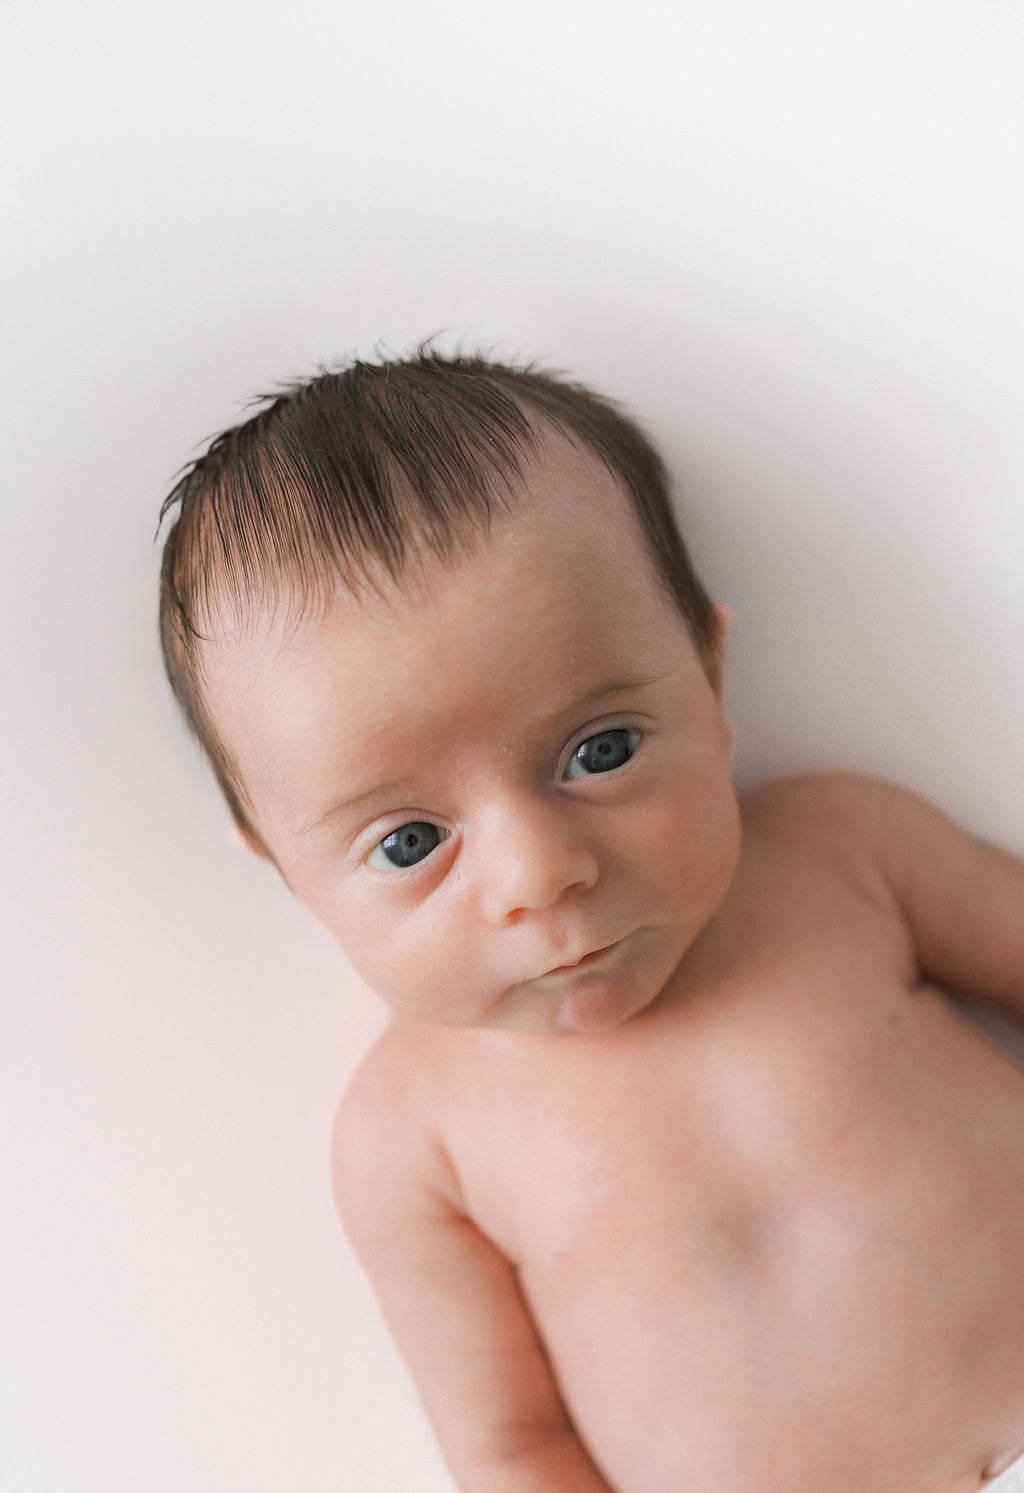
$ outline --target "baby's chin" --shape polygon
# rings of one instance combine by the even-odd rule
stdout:
[[[671,958],[658,959],[653,948],[653,930],[638,929],[578,967],[558,970],[511,988],[493,1014],[491,1025],[508,1030],[556,1035],[595,1034],[618,1029],[657,1000],[677,961]]]
[[[650,1004],[658,992],[652,992],[645,998],[635,991],[623,991],[620,983],[597,975],[581,979],[556,1005],[555,1030],[564,1034],[584,1034],[608,1032],[622,1026]]]

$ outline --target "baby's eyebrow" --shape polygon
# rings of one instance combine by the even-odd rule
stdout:
[[[414,779],[403,777],[392,781],[375,785],[351,797],[334,801],[321,812],[313,814],[297,827],[296,834],[299,839],[314,833],[341,812],[351,810],[370,799],[396,797],[402,795],[414,785]],[[664,674],[639,678],[621,679],[600,685],[574,700],[568,710],[559,714],[571,714],[592,706],[607,697],[647,687],[663,680],[676,671],[668,671]]]
[[[299,825],[296,831],[297,837],[303,838],[323,827],[332,818],[343,811],[355,808],[369,799],[381,797],[388,797],[402,793],[412,785],[412,778],[405,777],[391,781],[374,785],[367,789],[348,798],[334,801],[321,812],[314,814]]]
[[[676,670],[653,676],[621,680],[599,686],[575,700],[570,708],[574,711],[592,705],[604,697],[646,687],[662,681]]]

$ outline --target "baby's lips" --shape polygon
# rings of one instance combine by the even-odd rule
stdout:
[[[619,940],[592,950],[582,955],[576,960],[570,963],[558,966],[545,972],[550,975],[567,973],[578,969],[587,967],[591,962],[596,962],[604,955],[614,948]]]

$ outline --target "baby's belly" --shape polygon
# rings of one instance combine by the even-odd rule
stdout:
[[[700,1493],[727,1487],[762,1493],[968,1493],[990,1461],[1024,1444],[1024,1078],[934,996],[921,994],[900,1015],[901,1030],[872,1051],[840,1052],[836,1030],[820,1043],[765,1051],[742,1067],[744,1083],[730,1096],[728,1081],[711,1105],[684,1105],[676,1116],[683,1127],[702,1120],[704,1136],[672,1134],[670,1097],[650,1074],[643,1118],[619,1118],[619,1139],[605,1146],[603,1174],[592,1173],[594,1134],[582,1165],[592,1184],[562,1189],[563,1210],[525,1210],[538,1224],[523,1240],[520,1274],[575,1424],[619,1493]]]

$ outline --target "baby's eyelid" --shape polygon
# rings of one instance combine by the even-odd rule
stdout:
[[[625,761],[612,770],[618,771],[634,758],[644,737],[645,732],[637,725],[624,723],[620,720],[614,720],[608,723],[589,727],[577,737],[566,758],[560,775],[563,781],[567,780],[572,781],[582,776],[592,776],[596,775],[581,771],[575,774],[569,770],[578,757],[581,750],[588,742],[603,735],[623,733],[630,738],[630,752]]]
[[[413,817],[395,823],[382,834],[375,832],[375,840],[360,856],[362,863],[372,869],[394,874],[410,871],[432,858],[435,852],[451,836],[452,830],[426,817]],[[419,832],[426,829],[436,832],[436,842],[417,857],[404,866],[388,859],[382,848],[388,840],[396,840],[402,830]],[[379,851],[379,858],[374,859]]]
[[[358,853],[362,858],[375,846],[409,824],[424,823],[434,825],[443,835],[451,833],[440,820],[432,818],[429,813],[417,811],[413,809],[380,816],[374,823],[368,826],[353,837],[353,845],[364,847]]]

